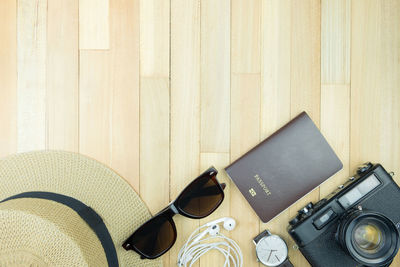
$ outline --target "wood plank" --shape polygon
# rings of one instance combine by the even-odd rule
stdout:
[[[290,49],[291,45],[290,41],[291,27],[291,4],[290,0],[270,0],[262,2],[262,12],[261,23],[262,27],[261,36],[261,109],[260,122],[261,126],[260,131],[261,140],[266,138],[290,120],[290,67],[291,53]],[[269,229],[272,233],[280,235],[288,244],[290,239],[287,229],[287,223],[290,219],[289,212],[289,208],[278,216],[267,223],[260,222],[260,232]]]
[[[110,89],[110,73],[109,52],[105,51],[80,51],[80,74],[79,85],[80,89],[79,102],[79,144],[79,152],[89,156],[103,163],[109,165],[111,158],[110,128],[111,114],[111,101],[112,93]]]
[[[206,218],[200,220],[200,225],[203,225],[209,222],[225,217],[229,217],[230,211],[230,199],[231,181],[224,170],[224,168],[229,164],[230,160],[230,153],[201,153],[200,160],[200,165],[202,170],[207,170],[210,166],[214,166],[218,171],[217,179],[221,183],[226,183],[226,187],[224,191],[225,197],[224,201],[218,209],[212,214]],[[225,258],[219,251],[213,250],[201,257],[200,262],[200,266],[208,267],[211,266],[224,266]],[[219,225],[221,229],[221,233],[226,236],[230,236],[231,232],[224,229],[221,223]],[[216,239],[213,241],[218,241],[222,239]]]
[[[396,174],[394,178],[399,184],[400,163],[400,89],[400,65],[399,61],[400,53],[400,6],[398,1],[352,1],[352,13],[351,86],[351,130],[350,167],[354,170],[360,163],[368,161],[381,163],[388,171],[392,171]],[[400,266],[400,258],[399,253],[391,265]]]
[[[324,197],[330,193],[340,184],[346,181],[350,173],[349,167],[350,139],[350,43],[351,11],[351,4],[349,0],[329,1],[323,0],[321,8],[321,112],[321,131],[341,160],[343,164],[343,169],[323,184],[320,188],[320,198]]]
[[[169,130],[169,82],[168,78],[155,78],[141,77],[140,112],[140,191],[141,196],[153,214],[157,212],[168,204],[169,200]]]
[[[235,160],[259,143],[260,139],[260,74],[232,74],[231,81],[231,161]],[[256,214],[236,186],[232,186],[231,191],[231,208],[230,215],[238,220],[237,226],[230,236],[238,243],[242,250],[245,266],[258,266],[255,255],[252,240],[259,232],[259,219]]]
[[[336,1],[322,0],[321,13],[321,82],[324,84],[349,84],[350,80],[350,50],[351,4],[351,0],[338,0]]]
[[[17,52],[18,58],[18,71],[17,84],[18,88],[17,95],[18,106],[17,117],[17,148],[18,152],[42,149],[46,149],[46,137],[47,133],[46,120],[46,62],[47,4],[47,0],[18,0],[17,6],[18,6],[17,42],[18,48]]]
[[[400,154],[399,128],[400,74],[400,65],[397,59],[400,53],[400,36],[399,32],[400,8],[394,1],[368,1],[364,4],[360,1],[354,1],[352,8],[352,16],[353,20],[352,27],[352,63],[351,76],[352,80],[351,89],[351,168],[365,161],[381,162],[388,170],[392,170],[397,174],[400,170],[398,165]]]
[[[261,38],[262,42],[261,58],[262,62],[261,79],[261,135],[262,139],[266,138],[290,120],[290,79],[291,53],[290,49],[291,45],[290,41],[291,17],[290,19],[291,9],[290,0],[270,0],[262,2],[262,34]]]
[[[112,157],[110,163],[111,167],[127,180],[134,188],[139,193],[139,141],[139,127],[140,123],[139,106],[139,85],[140,81],[139,76],[139,46],[140,30],[139,23],[140,19],[139,14],[139,0],[113,0],[110,5],[111,48],[110,55],[110,85],[112,93],[111,104],[110,140]]]
[[[201,102],[201,152],[229,152],[230,148],[230,50],[230,0],[224,0],[220,1],[206,0],[201,2]]]
[[[175,199],[184,187],[191,181],[199,175],[200,171],[200,78],[200,6],[197,0],[171,0],[171,117],[170,128],[171,126],[170,187],[171,200]],[[192,231],[199,226],[199,220],[189,220],[178,215],[175,221],[179,232],[179,236],[175,245],[170,251],[170,266],[175,266],[178,252]]]
[[[260,30],[261,0],[251,0],[247,1],[239,0],[232,0],[231,3],[231,60],[231,71],[234,73],[260,73]]]
[[[17,6],[15,0],[5,0],[0,6],[0,34],[1,38],[0,47],[0,80],[3,88],[0,91],[0,119],[1,123],[0,134],[0,158],[16,152],[17,132],[17,118],[16,114],[17,108],[17,43],[16,39],[17,33]]]
[[[352,173],[350,173],[349,165],[350,149],[350,89],[349,85],[322,85],[321,90],[321,131],[322,133],[334,150],[343,164],[343,169],[329,179],[320,186],[320,196],[321,198],[325,197],[333,191],[338,185],[343,184]]]
[[[47,37],[47,62],[46,66],[47,90],[46,102],[47,106],[48,134],[48,148],[72,151],[78,151],[79,143],[79,70],[78,37],[79,39],[78,11],[79,5],[78,0],[67,1],[61,0],[48,0]]]
[[[292,19],[291,24],[292,31],[291,38],[291,111],[292,118],[305,110],[308,114],[319,127],[320,123],[320,35],[320,1],[316,0],[308,0],[306,1],[292,1],[291,12]]]
[[[291,24],[291,118],[296,117],[301,111],[306,111],[318,127],[320,126],[320,30],[320,1],[314,0],[306,1],[292,1],[291,6],[291,15],[292,19]],[[316,202],[319,198],[319,188],[316,188],[289,208],[289,216],[294,217],[299,209],[309,202]],[[299,250],[290,250],[289,255],[294,265],[303,266],[310,266]],[[290,238],[289,247],[294,244]]]
[[[143,77],[149,76],[158,77],[169,77],[169,52],[170,30],[170,0],[140,0],[140,75]]]
[[[79,49],[109,49],[110,44],[109,43],[109,0],[79,0]]]

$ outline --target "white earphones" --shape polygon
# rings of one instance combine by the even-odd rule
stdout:
[[[236,221],[232,218],[228,217],[224,217],[217,220],[213,221],[212,221],[206,224],[206,226],[218,225],[216,224],[223,222],[223,224],[224,228],[228,231],[230,231],[234,229],[236,225]]]
[[[225,236],[221,233],[219,224],[223,222],[224,230],[230,231],[234,229],[236,225],[236,221],[232,218],[228,217],[224,217],[217,220],[212,221],[196,229],[190,236],[185,244],[181,249],[178,255],[178,266],[191,266],[204,254],[211,250],[216,250],[222,253],[225,257],[225,261],[224,266],[230,267],[232,262],[234,267],[243,267],[243,257],[240,248],[235,241]],[[218,241],[202,243],[204,241],[208,241],[212,239],[222,239]],[[206,228],[205,230],[199,233],[202,228]],[[208,233],[209,237],[205,237]]]
[[[222,218],[214,221],[208,222],[210,223],[205,224],[205,227],[209,227],[206,230],[201,233],[193,240],[193,244],[199,242],[204,236],[208,234],[212,236],[215,236],[220,233],[220,228],[219,223],[223,222],[224,230],[225,228],[228,232],[234,229],[236,225],[236,221],[232,218],[228,217],[224,217]]]

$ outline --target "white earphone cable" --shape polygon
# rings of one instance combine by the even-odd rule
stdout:
[[[208,227],[207,225],[203,225],[195,230],[190,236],[179,252],[178,257],[178,266],[183,267],[190,267],[202,256],[208,252],[212,250],[216,250],[225,256],[224,267],[231,267],[231,262],[233,267],[243,267],[243,257],[240,248],[237,243],[233,240],[220,233],[218,233],[214,236],[203,238],[206,230],[200,232],[201,229]],[[199,239],[201,240],[196,240],[200,235],[204,235]],[[211,242],[214,238],[217,241]]]

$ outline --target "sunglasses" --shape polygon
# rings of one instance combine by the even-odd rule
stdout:
[[[224,183],[220,184],[217,180],[216,176],[218,172],[214,167],[211,167],[190,183],[171,204],[157,214],[138,228],[122,245],[125,250],[133,250],[140,254],[142,259],[154,259],[159,257],[168,251],[175,243],[177,236],[176,226],[173,220],[174,215],[179,214],[194,219],[200,219],[209,215],[215,211],[222,202],[224,198],[224,189],[226,185]]]

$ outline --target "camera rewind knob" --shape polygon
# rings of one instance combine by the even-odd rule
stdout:
[[[368,163],[365,163],[358,167],[357,172],[358,174],[362,174],[369,170],[372,166],[373,166],[371,162],[366,162]]]
[[[294,218],[293,219],[289,221],[289,224],[293,226],[297,224],[299,221],[300,220],[296,217]]]

